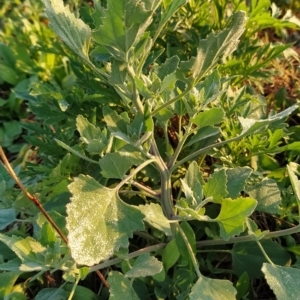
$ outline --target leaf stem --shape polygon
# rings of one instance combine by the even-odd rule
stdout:
[[[126,257],[127,258],[117,258],[105,261],[106,262],[101,263],[90,268],[90,272],[94,272],[93,271],[102,269],[117,264],[121,262],[125,259],[130,259],[136,257],[145,253],[154,252],[164,248],[166,245],[165,243],[161,243],[156,245],[155,245],[144,248],[128,254]]]
[[[132,173],[127,176],[116,186],[116,187],[117,192],[124,184],[130,180],[140,171],[149,164],[153,162],[155,162],[158,160],[155,158],[151,158],[144,162],[135,169],[134,169]]]
[[[132,181],[131,184],[136,187],[150,195],[154,198],[158,200],[160,199],[159,196],[159,194],[146,186],[145,186],[138,182]]]

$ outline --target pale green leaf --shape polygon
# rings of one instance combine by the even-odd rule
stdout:
[[[16,259],[9,260],[8,262],[1,264],[0,265],[0,270],[3,271],[18,271],[20,270],[21,260],[18,258],[14,258]]]
[[[220,227],[220,235],[223,239],[227,240],[231,237],[239,234],[244,231],[245,222],[247,217],[252,214],[257,204],[256,200],[249,198],[242,198],[242,197],[235,200],[227,199],[223,199],[220,213],[216,219],[215,219],[218,223]]]
[[[132,286],[132,282],[129,280],[122,274],[116,271],[111,271],[113,272],[110,272],[107,280],[110,286],[110,295],[109,299],[112,300],[118,300],[122,299],[131,300],[140,300],[140,299],[134,290]]]
[[[269,263],[264,263],[262,269],[268,284],[273,291],[276,296],[276,300],[299,299],[300,293],[300,287],[299,282],[300,274],[300,270],[295,268],[272,265],[268,264]]]
[[[246,181],[251,174],[252,173],[252,169],[248,167],[238,167],[230,169],[226,169],[227,181],[227,189],[228,193],[227,197],[232,199],[237,198],[240,194],[241,190],[242,192],[245,186],[246,182]]]
[[[261,270],[263,263],[268,262],[256,242],[246,242],[236,243],[231,251],[233,263],[233,267],[236,274],[240,276],[245,272],[247,272],[250,278],[259,278],[263,276]],[[278,265],[284,265],[288,264],[291,258],[287,250],[274,241],[268,240],[261,240],[260,243],[264,250],[272,261],[273,262]]]
[[[0,209],[0,230],[2,230],[7,226],[9,225],[16,220],[15,214],[16,215],[15,209],[9,208],[7,209]]]
[[[151,1],[151,0],[142,1],[132,0],[119,0],[121,1],[107,0],[107,9],[102,11],[103,14],[102,23],[93,33],[93,37],[96,42],[105,47],[108,52],[113,55],[115,59],[125,61],[127,53],[134,43],[138,42],[145,31],[152,21],[152,16],[156,9],[160,1],[160,0]]]
[[[69,8],[65,6],[63,0],[43,0],[44,4],[46,8],[46,13],[50,21],[50,26],[63,41],[78,55],[85,60],[89,60],[88,54],[90,41],[91,37],[91,28],[80,19],[76,18],[74,14],[70,12]]]
[[[165,62],[158,67],[155,68],[156,71],[158,76],[162,81],[166,76],[175,72],[177,68],[179,63],[179,59],[178,56],[173,56],[165,61]]]
[[[206,198],[211,197],[213,197],[213,201],[218,203],[222,202],[221,201],[228,193],[226,189],[227,180],[226,173],[224,169],[217,171],[211,176],[210,177],[203,187],[204,193]]]
[[[119,114],[114,110],[107,106],[103,108],[103,113],[104,121],[106,122],[107,126],[111,132],[116,132],[121,131],[121,132],[126,134],[127,132],[127,126],[129,123],[129,119],[127,115],[123,114]]]
[[[158,260],[154,257],[147,253],[148,254],[143,254],[138,257],[135,261],[134,264],[131,269],[127,272],[126,271],[125,277],[130,278],[136,278],[150,276],[160,273],[163,268],[163,264]]]
[[[172,234],[170,225],[169,220],[165,217],[161,207],[159,204],[151,203],[149,204],[143,205],[139,205],[137,208],[145,215],[145,219],[144,219],[148,224],[162,232],[164,232],[167,236],[171,236]]]
[[[297,200],[298,204],[300,204],[300,182],[290,166],[288,165],[287,164],[287,168],[290,179],[293,189],[295,195]]]
[[[244,26],[246,21],[246,17],[244,12],[240,11],[233,14],[231,20],[230,24],[221,32],[215,36],[211,33],[206,40],[201,40],[198,48],[196,57],[192,57],[190,61],[181,63],[180,68],[183,71],[189,71],[192,79],[199,80],[207,73],[211,70],[216,66],[220,59],[225,58],[233,52],[236,48],[238,44],[240,36],[241,36],[244,30]]]
[[[264,128],[272,123],[285,118],[288,116],[300,106],[296,104],[295,104],[281,112],[263,120],[247,119],[239,116],[239,120],[241,124],[243,129],[242,132],[239,137],[240,137],[252,134]]]
[[[118,195],[116,189],[110,189],[103,186],[89,176],[79,175],[74,182],[69,185],[69,189],[72,194],[71,201],[67,206],[67,228],[69,232],[68,238],[72,256],[77,263],[90,266],[109,258],[121,247],[126,248],[129,244],[128,239],[132,237],[134,231],[144,229],[143,219],[144,215],[136,208],[123,202]]]
[[[227,300],[236,300],[235,296],[237,292],[230,281],[226,280],[213,279],[202,276],[198,280],[192,288],[189,298],[191,300]]]
[[[194,160],[189,166],[186,174],[184,180],[188,189],[184,189],[186,197],[188,193],[191,193],[191,197],[196,200],[195,201],[195,205],[199,204],[202,200],[203,198],[202,181],[203,183],[202,174],[198,165]]]
[[[224,118],[224,112],[222,108],[213,107],[208,110],[201,112],[198,115],[192,119],[192,122],[198,126],[200,128],[208,126],[216,125],[217,124],[223,122]]]
[[[258,203],[257,206],[256,210],[259,211],[274,214],[278,213],[280,209],[279,207],[281,203],[281,193],[275,180],[274,180],[270,178],[265,178],[260,182],[252,186],[247,186],[246,191],[249,195],[252,198],[256,199]]]

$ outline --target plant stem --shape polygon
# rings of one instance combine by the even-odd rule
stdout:
[[[134,169],[132,173],[127,176],[116,186],[116,190],[118,191],[124,184],[130,180],[140,171],[149,164],[153,162],[156,162],[157,160],[156,158],[152,158],[144,162],[135,169]]]
[[[192,123],[190,123],[183,136],[180,140],[176,148],[175,152],[171,158],[168,164],[168,168],[170,171],[174,165],[181,151],[184,144],[191,133],[190,132],[191,126],[192,128]]]
[[[129,259],[139,256],[139,255],[151,252],[154,252],[164,248],[166,245],[165,243],[161,243],[156,245],[155,245],[138,250],[127,255],[125,259]],[[91,272],[105,268],[119,263],[123,261],[124,259],[125,258],[116,258],[104,262],[94,266],[90,268],[90,272]]]
[[[235,237],[231,238],[227,241],[220,239],[212,240],[198,241],[196,244],[198,248],[206,246],[212,246],[219,245],[232,244],[240,242],[247,242],[254,241],[253,236],[254,235],[249,235],[245,236]],[[268,233],[264,235],[263,240],[268,239],[289,235],[300,232],[300,225],[295,226],[295,227],[287,229]]]

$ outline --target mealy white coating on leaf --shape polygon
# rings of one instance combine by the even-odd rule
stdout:
[[[130,278],[137,278],[141,277],[152,276],[159,273],[163,269],[163,265],[159,260],[154,257],[149,255],[150,254],[143,254],[138,257],[134,263],[133,267],[125,274],[125,277]]]
[[[300,287],[299,282],[300,274],[300,270],[295,268],[278,266],[276,265],[272,265],[265,263],[262,268],[262,271],[265,275],[268,284],[271,288],[276,296],[276,299],[280,300],[295,299],[300,299]]]
[[[236,298],[235,296],[237,292],[230,281],[226,280],[213,279],[202,276],[198,280],[192,288],[192,292],[190,293],[189,298],[191,300],[200,300],[198,299],[205,300],[235,300]]]
[[[43,0],[44,4],[46,8],[46,13],[50,21],[50,26],[63,41],[78,55],[82,58],[88,60],[88,53],[89,45],[91,37],[91,28],[80,19],[76,18],[74,14],[70,10],[67,6],[64,6],[63,0]]]
[[[72,194],[71,202],[67,206],[67,222],[66,226],[69,233],[68,238],[72,256],[77,263],[90,266],[95,264],[112,256],[114,252],[121,247],[125,248],[129,246],[128,238],[132,237],[133,231],[144,229],[143,220],[144,216],[138,209],[123,202],[119,197],[116,190],[104,187],[89,176],[79,175],[74,182],[69,185],[69,189]]]
[[[170,224],[168,220],[164,215],[161,207],[159,204],[151,203],[152,204],[140,205],[137,208],[145,215],[145,219],[144,220],[149,224],[155,228],[163,232],[168,236],[172,235]]]

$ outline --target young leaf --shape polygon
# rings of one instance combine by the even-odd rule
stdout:
[[[145,31],[152,21],[152,15],[155,11],[160,1],[158,0],[151,1],[151,0],[142,1],[132,0],[127,1],[125,0],[116,1],[112,0],[107,0],[107,9],[103,11],[104,16],[102,19],[102,24],[97,28],[93,34],[93,37],[96,42],[105,47],[107,51],[117,60],[126,61],[126,54],[136,41],[137,43]]]
[[[246,21],[246,17],[244,12],[240,11],[233,14],[231,21],[227,28],[215,36],[212,34],[205,40],[201,40],[198,48],[196,57],[192,57],[190,61],[186,62],[182,62],[180,66],[181,72],[186,71],[190,72],[191,79],[198,81],[206,74],[215,67],[221,58],[225,58],[233,52],[236,48],[238,44],[240,36],[241,36],[244,30],[244,26]],[[181,80],[184,80],[182,74],[178,73]]]
[[[227,181],[226,173],[224,169],[217,171],[211,176],[203,187],[204,193],[206,197],[206,198],[211,197],[213,197],[213,201],[219,203],[220,203],[223,198],[225,198],[228,193],[226,189],[226,185]]]
[[[274,180],[270,178],[265,178],[260,182],[252,186],[248,186],[246,187],[246,191],[249,195],[252,198],[257,200],[258,204],[256,210],[259,211],[274,214],[278,213],[280,209],[279,206],[281,202],[281,193],[275,180]]]
[[[109,299],[114,300],[124,299],[133,300],[140,300],[140,299],[134,290],[132,286],[132,282],[126,278],[123,274],[116,271],[113,271],[109,273],[108,280],[107,280],[110,286],[110,295]]]
[[[231,252],[232,254],[234,272],[240,277],[244,272],[247,272],[250,278],[258,278],[262,277],[261,268],[266,259],[256,242],[246,242],[236,243],[233,248]],[[289,261],[291,257],[287,251],[277,243],[273,241],[269,240],[261,240],[260,242],[265,251],[269,257],[275,264],[282,265],[286,265]]]
[[[220,213],[216,219],[215,219],[218,223],[220,227],[220,235],[223,239],[227,240],[231,237],[239,234],[244,231],[244,227],[247,217],[252,214],[257,204],[256,200],[249,198],[238,198],[235,200],[227,199],[223,199]]]
[[[171,236],[172,234],[170,225],[169,220],[165,217],[161,207],[159,204],[151,203],[149,204],[144,205],[140,205],[137,207],[145,216],[145,222],[157,229],[163,232],[168,236]]]
[[[84,143],[88,145],[87,151],[93,154],[100,154],[106,147],[108,143],[107,134],[105,128],[101,133],[101,130],[92,124],[85,118],[83,116],[79,115],[76,119],[76,125],[77,129],[79,132]]]
[[[159,273],[163,268],[163,267],[162,263],[155,258],[156,257],[151,256],[147,253],[148,254],[143,254],[138,257],[135,261],[133,266],[127,273],[126,271],[125,277],[130,278],[137,278],[141,277],[152,276]]]
[[[298,299],[300,294],[300,286],[299,284],[300,270],[295,268],[272,265],[268,264],[269,263],[264,263],[262,269],[268,284],[271,288],[276,296],[276,300]]]
[[[251,174],[252,173],[252,169],[248,167],[238,167],[230,169],[226,169],[227,180],[227,184],[226,188],[228,192],[228,194],[226,197],[233,199],[237,198],[240,194],[241,191],[243,191],[246,181]]]
[[[235,296],[237,292],[230,281],[226,280],[223,280],[207,278],[203,276],[201,276],[193,287],[189,297],[190,300],[197,300],[201,299],[206,300],[235,300],[236,298]]]
[[[69,185],[69,189],[72,194],[71,202],[67,206],[67,228],[69,232],[69,244],[72,255],[76,263],[90,266],[95,264],[110,257],[121,247],[126,248],[129,244],[128,240],[133,234],[133,230],[144,230],[143,220],[145,216],[136,208],[123,202],[119,197],[116,189],[110,189],[103,186],[89,176],[79,175],[74,182]]]
[[[56,33],[75,53],[85,60],[89,61],[89,45],[91,38],[91,28],[80,19],[76,18],[73,13],[70,12],[69,8],[64,6],[64,2],[61,0],[43,0],[44,4],[46,8],[46,13],[50,21],[50,25]]]

